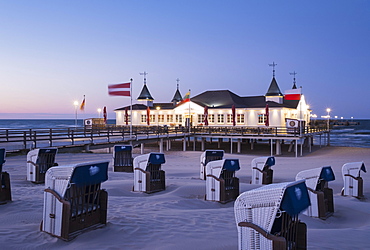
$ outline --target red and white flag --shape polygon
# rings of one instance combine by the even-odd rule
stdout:
[[[298,89],[294,89],[286,90],[285,92],[284,99],[287,100],[300,100],[301,96],[301,90],[300,88]]]
[[[109,95],[116,96],[131,96],[130,91],[130,87],[131,83],[129,82],[130,83],[125,83],[110,85],[108,85],[108,91]]]

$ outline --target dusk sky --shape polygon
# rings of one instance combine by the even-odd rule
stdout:
[[[370,0],[341,0],[281,1],[249,0],[232,1],[204,0],[181,0],[136,1],[114,0],[56,1],[22,0],[14,1],[0,0],[0,81],[1,85],[0,118],[74,118],[74,100],[81,102],[86,95],[86,111],[77,113],[79,118],[98,117],[97,109],[106,106],[109,112],[108,119],[115,119],[114,109],[130,104],[130,98],[109,96],[107,86],[111,84],[128,82],[133,77],[133,104],[136,100],[143,85],[143,77],[138,73],[147,71],[147,85],[156,102],[170,102],[176,90],[176,78],[180,79],[180,91],[183,96],[191,88],[191,97],[208,90],[218,90],[227,89],[241,96],[265,95],[272,78],[272,68],[269,64],[276,62],[276,79],[282,92],[293,87],[293,76],[289,73],[297,71],[296,80],[313,112],[319,116],[326,115],[326,108],[331,108],[331,115],[346,118],[370,118]]]

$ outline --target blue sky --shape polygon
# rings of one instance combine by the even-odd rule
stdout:
[[[272,69],[269,64],[276,62],[276,79],[282,91],[292,88],[293,76],[288,73],[296,72],[297,86],[301,86],[307,101],[316,115],[326,115],[326,108],[332,108],[332,116],[348,118],[370,118],[370,107],[368,103],[370,92],[369,76],[370,62],[370,0],[345,0],[277,1],[255,0],[233,1],[184,0],[132,1],[117,0],[97,1],[46,1],[30,0],[10,1],[0,0],[0,80],[2,88],[0,102],[0,118],[74,118],[73,100],[81,101],[86,94],[86,107],[84,112],[79,112],[79,118],[98,117],[97,109],[106,106],[109,112],[108,118],[114,118],[114,109],[130,104],[130,98],[108,96],[107,84],[127,82],[130,78],[134,78],[133,97],[135,103],[143,84],[143,77],[138,73],[146,71],[148,87],[156,102],[170,102],[176,90],[176,79],[180,78],[180,90],[183,96],[190,88],[192,97],[206,90],[227,89],[242,96],[265,95],[272,78]]]

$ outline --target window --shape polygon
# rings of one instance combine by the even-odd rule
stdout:
[[[258,124],[264,124],[266,120],[266,115],[264,114],[258,114]]]
[[[147,119],[147,116],[145,115],[141,115],[141,123],[146,123]]]
[[[214,114],[211,114],[209,115],[208,116],[209,123],[214,123]]]
[[[173,122],[173,115],[167,115],[167,122]]]
[[[181,123],[182,121],[182,115],[175,115],[175,122],[177,122]]]
[[[155,115],[150,115],[150,122],[153,123],[155,122]]]
[[[217,117],[218,121],[217,119],[218,123],[224,123],[224,114],[218,114]]]
[[[202,114],[198,114],[198,123],[204,123],[204,115]]]
[[[232,114],[227,114],[227,123],[232,123],[233,119],[233,118]]]
[[[244,114],[237,114],[237,118],[236,122],[239,123],[244,123],[245,122],[244,118]]]
[[[158,122],[162,122],[163,124],[164,120],[164,116],[165,115],[162,114],[158,115]]]

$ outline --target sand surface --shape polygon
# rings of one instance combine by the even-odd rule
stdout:
[[[233,202],[223,204],[204,200],[205,192],[205,181],[199,180],[199,159],[202,152],[198,151],[165,151],[166,162],[162,167],[166,174],[166,191],[150,194],[132,192],[133,180],[133,173],[114,172],[109,167],[109,180],[102,185],[108,192],[108,222],[105,227],[84,233],[68,243],[39,230],[42,217],[44,184],[32,184],[26,180],[26,155],[8,156],[2,169],[10,174],[13,201],[0,207],[0,249],[7,249],[177,249],[237,249],[237,231],[234,218]],[[300,215],[300,219],[306,223],[308,228],[307,239],[308,249],[370,249],[370,148],[325,147],[301,157],[276,156],[276,164],[273,168],[274,172],[274,183],[289,181],[294,181],[296,174],[302,170],[324,166],[331,166],[335,172],[336,180],[329,183],[334,192],[335,214],[325,220]],[[339,195],[343,186],[341,170],[343,163],[364,161],[369,173],[361,173],[364,180],[364,200]],[[249,184],[251,179],[251,161],[257,155],[233,154],[226,154],[225,158],[236,158],[240,159],[241,169],[235,174],[240,180],[240,193],[259,186]],[[60,165],[99,160],[112,160],[112,153],[58,153],[56,160]]]

